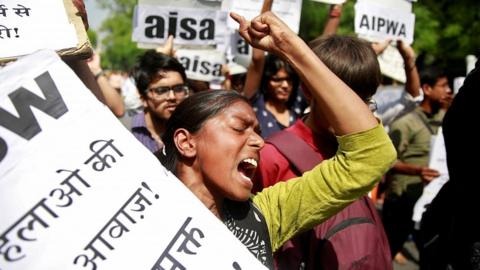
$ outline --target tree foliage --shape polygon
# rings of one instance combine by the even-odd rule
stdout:
[[[102,24],[100,30],[106,34],[102,41],[102,54],[101,52],[102,66],[107,68],[117,70],[130,70],[134,64],[138,55],[142,52],[132,40],[132,20],[134,7],[138,1],[134,0],[117,0],[113,1],[109,0],[99,0],[98,3],[101,7],[108,10],[110,15],[105,20]]]

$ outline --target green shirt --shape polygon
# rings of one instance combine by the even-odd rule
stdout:
[[[293,236],[299,233],[312,228],[337,213],[352,202],[372,189],[376,183],[375,179],[379,179],[389,168],[396,158],[395,150],[382,125],[378,124],[375,128],[362,132],[338,137],[339,147],[335,156],[330,159],[324,161],[302,176],[285,182],[280,182],[264,190],[253,197],[253,202],[264,215],[268,227],[272,248],[274,252]]]
[[[398,154],[398,160],[405,163],[414,164],[418,166],[427,166],[429,161],[429,154],[432,135],[437,133],[445,113],[442,109],[434,115],[427,115],[419,106],[416,109],[396,121],[392,123],[389,134],[396,149]],[[395,173],[389,173],[387,181],[389,184],[389,188],[388,192],[400,195],[407,190],[407,186],[413,184],[420,184],[422,180],[420,175],[410,175]]]

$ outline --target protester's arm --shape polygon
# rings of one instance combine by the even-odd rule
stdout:
[[[232,90],[232,84],[230,76],[230,70],[227,64],[223,64],[221,69],[221,73],[224,77],[225,78],[221,85],[222,89],[227,90]]]
[[[63,60],[75,73],[84,84],[96,97],[99,101],[105,104],[105,98],[103,94],[95,80],[94,76],[90,70],[86,60],[73,59],[71,60]]]
[[[254,47],[252,50],[252,60],[248,67],[245,81],[243,90],[243,94],[249,99],[253,97],[260,88],[263,71],[265,63],[265,54],[263,50]],[[261,14],[265,12],[270,11],[273,4],[273,0],[264,0],[263,5],[261,10]]]
[[[100,65],[100,57],[95,51],[93,55],[87,62],[91,72],[94,76],[94,80],[96,81],[96,85],[100,90],[104,97],[105,103],[109,108],[117,117],[121,117],[124,113],[124,106],[123,99],[120,93],[116,89],[111,86]],[[91,85],[90,87],[95,87],[95,85]]]
[[[328,18],[326,23],[322,34],[323,36],[336,34],[338,28],[340,23],[342,11],[342,8],[343,4],[334,4],[330,6],[330,8]]]
[[[166,55],[173,57],[175,57],[176,50],[174,48],[174,39],[173,35],[169,35],[167,40],[165,44],[156,48],[156,52],[165,54]]]
[[[416,175],[420,176],[422,180],[426,183],[432,181],[432,180],[440,175],[439,171],[432,169],[427,166],[418,166],[420,165],[406,163],[399,160],[396,161],[394,165],[391,169],[392,172],[400,174],[412,175]]]
[[[362,132],[343,136],[338,138],[339,146],[337,153],[333,158],[325,160],[310,171],[304,173],[302,177],[278,183],[269,188],[264,189],[253,197],[253,201],[264,215],[267,222],[274,251],[279,248],[286,241],[299,232],[309,229],[329,218],[360,197],[373,189],[375,183],[374,179],[379,179],[388,169],[390,165],[395,159],[393,147],[380,123],[375,128]]]
[[[404,67],[406,75],[405,91],[409,94],[414,98],[420,95],[420,80],[418,72],[415,61],[415,53],[412,47],[400,40],[397,40],[397,48],[401,55],[404,61]]]
[[[300,179],[279,183],[255,196],[254,203],[260,207],[268,223],[273,249],[277,248],[285,241],[300,231],[310,228],[334,214],[372,188],[376,179],[383,175],[395,159],[395,151],[385,131],[362,100],[332,72],[319,59],[300,38],[272,13],[268,12],[257,17],[250,22],[237,14],[230,14],[240,25],[240,33],[252,46],[272,52],[286,59],[295,69],[311,92],[337,135],[344,135],[338,137],[339,148],[334,158],[324,161],[311,171],[304,174]]]
[[[378,123],[366,104],[341,80],[324,65],[323,63],[295,33],[271,12],[267,12],[257,17],[250,22],[238,14],[232,13],[232,17],[240,24],[239,32],[246,41],[256,48],[267,50],[281,56],[285,59],[296,69],[302,80],[311,91],[322,109],[325,116],[329,121],[337,135],[343,135],[363,131],[375,127]]]
[[[102,76],[105,81],[101,80],[97,81],[94,75],[91,71],[90,67],[86,60],[78,59],[74,59],[70,60],[63,60],[76,74],[82,81],[85,85],[97,98],[101,102],[107,105],[112,111],[116,116],[120,116],[124,114],[124,107],[122,98],[118,92],[109,85],[104,76]],[[87,14],[83,0],[72,0],[72,1],[78,12],[78,14],[82,19],[86,32],[89,27],[88,22],[88,18]],[[103,84],[106,80],[107,85]]]

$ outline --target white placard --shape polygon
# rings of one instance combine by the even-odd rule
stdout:
[[[233,55],[234,56],[233,61],[247,68],[251,62],[253,49],[239,34],[238,31],[234,31],[231,35],[231,42],[230,40],[232,56]]]
[[[462,76],[458,77],[455,77],[453,80],[453,93],[454,97],[458,93],[460,89],[463,85],[464,81],[465,81],[466,77]]]
[[[218,51],[214,50],[191,50],[181,49],[176,52],[176,57],[179,61],[184,67],[188,78],[191,79],[210,82],[213,81],[223,81],[224,77],[221,73],[222,65],[227,63],[226,62],[224,54]]]
[[[429,168],[439,171],[440,176],[435,178],[424,187],[423,192],[421,196],[416,203],[414,207],[414,211],[413,215],[412,220],[417,223],[421,221],[426,205],[430,204],[435,197],[443,186],[449,179],[449,175],[448,170],[446,159],[446,152],[444,139],[442,131],[442,128],[439,128],[437,135],[432,135],[431,145],[430,150]]]
[[[302,3],[302,0],[274,0],[272,7],[272,11],[278,16],[294,31],[298,34],[300,23],[300,19]],[[259,15],[263,4],[263,0],[223,0],[221,8],[229,12],[234,12],[239,14],[250,20]],[[229,18],[228,21],[228,27],[232,29],[238,29],[238,24],[233,19]]]
[[[0,269],[241,269],[265,269],[217,218],[177,179],[162,167],[153,155],[125,129],[109,110],[97,100],[53,51],[40,51],[0,70],[0,207],[2,214],[0,221]]]
[[[195,8],[199,8],[220,9],[222,0],[138,0],[138,4],[140,5],[145,4],[156,5],[160,5],[166,7],[178,7]]]
[[[406,75],[404,65],[404,61],[400,53],[396,47],[390,44],[389,44],[383,52],[377,57],[380,67],[382,74],[394,79],[399,82],[404,83],[406,82]]]
[[[311,1],[324,3],[329,4],[342,4],[347,1],[345,0],[311,0]]]
[[[396,9],[388,6],[383,6],[379,4],[374,4],[367,2],[357,2],[355,5],[355,32],[360,36],[371,41],[383,41],[387,39],[391,39],[396,40],[400,39],[409,44],[413,43],[415,15],[413,13],[404,11],[400,9]]]
[[[154,5],[138,5],[136,8],[136,13],[132,36],[134,41],[144,43],[152,43],[163,44],[168,37],[169,33],[175,36],[175,44],[182,45],[214,45],[218,43],[223,43],[228,33],[227,31],[226,22],[228,14],[224,11],[208,9],[176,8]]]
[[[376,0],[357,0],[357,3],[363,2],[364,3],[380,4],[380,2],[382,6],[387,7],[393,8],[401,11],[410,12],[412,11],[412,5],[411,1],[407,0],[384,0],[380,1]]]
[[[57,50],[73,48],[77,46],[78,41],[74,26],[69,23],[63,1],[55,0],[28,0],[8,1],[2,0],[0,3],[0,58],[5,58],[16,57],[28,54],[40,49],[48,49]]]

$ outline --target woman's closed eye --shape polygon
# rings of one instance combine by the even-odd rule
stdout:
[[[239,124],[232,126],[232,129],[238,132],[244,132],[248,127],[248,126],[244,124],[240,125],[242,124]]]

